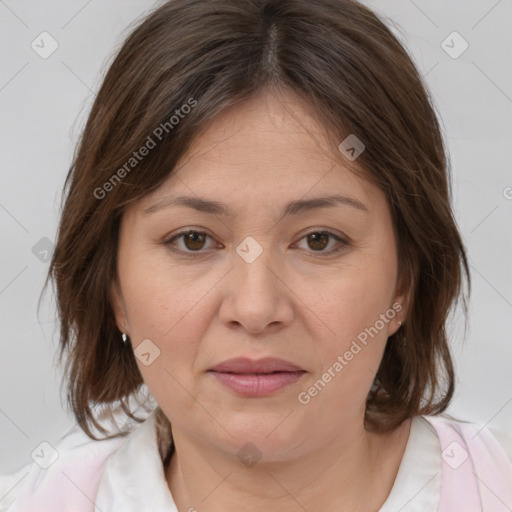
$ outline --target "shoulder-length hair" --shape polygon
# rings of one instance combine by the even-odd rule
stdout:
[[[465,251],[450,205],[449,164],[435,107],[410,56],[399,41],[374,12],[354,0],[170,0],[151,13],[129,35],[110,66],[94,102],[65,183],[58,236],[46,283],[51,279],[55,287],[60,321],[60,363],[66,354],[67,399],[79,425],[94,440],[90,425],[107,435],[93,408],[102,404],[108,411],[116,403],[135,421],[128,400],[142,388],[143,380],[130,347],[124,346],[112,312],[111,287],[116,278],[116,257],[120,220],[126,206],[155,190],[166,180],[201,129],[226,108],[246,100],[264,90],[293,91],[305,99],[314,116],[338,145],[351,133],[366,145],[357,162],[367,177],[384,191],[391,209],[397,242],[399,272],[408,285],[410,300],[404,325],[389,339],[366,405],[365,427],[372,431],[388,431],[415,414],[441,414],[447,407],[454,392],[454,369],[447,338],[446,321],[461,293],[465,276],[469,293],[470,278]]]

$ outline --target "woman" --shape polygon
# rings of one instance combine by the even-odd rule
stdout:
[[[427,93],[407,52],[373,12],[353,0],[212,0],[171,0],[152,13],[129,36],[108,72],[93,107],[67,179],[65,203],[49,275],[55,282],[61,321],[61,355],[66,355],[70,404],[81,430],[36,454],[29,474],[9,497],[6,511],[42,510],[317,511],[502,511],[512,508],[512,455],[510,435],[497,439],[489,430],[443,415],[454,393],[454,371],[445,326],[447,316],[469,278],[465,251],[450,208],[448,166],[437,118]],[[137,422],[128,400],[146,387],[157,405],[146,420],[112,436],[99,419],[97,405],[112,413],[118,405]]]

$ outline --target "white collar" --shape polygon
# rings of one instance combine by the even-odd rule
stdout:
[[[144,510],[172,512],[178,512],[167,483],[165,476],[162,458],[157,440],[157,434],[156,423],[157,411],[154,411],[145,421],[129,434],[124,442],[108,459],[103,470],[95,500],[95,512],[109,512],[113,511],[138,512]]]
[[[95,512],[108,512],[112,511],[137,512],[144,510],[172,512],[178,512],[165,477],[163,461],[171,443],[170,432],[162,423],[163,412],[158,408],[143,423],[135,428],[121,445],[108,459],[103,470],[95,501]],[[409,439],[391,492],[379,512],[389,512],[405,506],[408,512],[437,509],[440,480],[439,440],[426,420],[420,417],[413,417]],[[423,487],[430,487],[423,492]]]
[[[414,512],[437,511],[439,506],[441,475],[441,453],[440,442],[435,430],[423,416],[413,416],[409,437],[393,486],[388,497],[378,512]]]

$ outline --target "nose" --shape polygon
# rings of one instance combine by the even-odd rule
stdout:
[[[264,248],[252,239],[245,245],[240,245],[234,258],[234,265],[224,281],[223,298],[219,313],[221,321],[232,328],[236,327],[254,335],[272,332],[283,328],[291,323],[294,315],[293,293],[289,283],[285,282],[291,278],[286,275],[285,267],[272,249],[268,247]]]

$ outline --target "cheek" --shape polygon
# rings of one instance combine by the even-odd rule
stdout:
[[[153,337],[163,343],[179,334],[188,338],[192,337],[190,330],[191,324],[201,327],[201,322],[196,320],[201,301],[215,283],[213,276],[207,274],[207,266],[191,268],[184,265],[174,265],[163,251],[151,249],[127,254],[124,262],[120,262],[119,269],[122,280],[126,305],[132,331],[139,338]]]
[[[319,329],[326,334],[315,336],[315,350],[318,355],[319,365],[312,381],[317,382],[316,389],[322,389],[322,398],[317,402],[343,404],[361,404],[365,402],[367,393],[381,360],[395,312],[391,307],[394,293],[395,272],[394,259],[376,255],[372,257],[361,259],[359,263],[343,270],[338,279],[330,281],[321,294],[310,292],[311,309],[321,321]]]
[[[157,400],[159,391],[165,389],[175,396],[179,396],[180,389],[170,375],[175,376],[183,384],[191,373],[198,348],[198,340],[202,339],[207,315],[201,315],[202,305],[201,300],[213,285],[213,279],[199,276],[188,275],[182,268],[171,265],[161,251],[141,250],[125,251],[119,261],[119,273],[121,281],[132,343],[136,356],[142,351],[145,343],[158,355],[150,365],[145,365],[143,359],[138,356],[136,360],[144,380]],[[144,340],[151,340],[155,347]]]
[[[198,275],[192,276],[173,266],[164,258],[142,253],[137,257],[132,257],[126,267],[120,266],[124,273],[123,289],[131,331],[132,344],[135,351],[136,361],[144,381],[157,403],[163,406],[168,417],[178,424],[182,419],[175,417],[176,411],[190,410],[192,415],[199,415],[189,391],[193,390],[192,380],[195,370],[194,365],[202,338],[210,320],[204,312],[205,296],[214,283],[213,279]],[[148,365],[144,364],[144,359],[137,356],[148,338],[157,348],[158,356]]]
[[[324,282],[320,292],[315,289],[308,293],[304,290],[305,301],[324,326],[326,334],[325,338],[329,338],[329,346],[334,346],[338,349],[342,348],[360,333],[374,325],[381,315],[390,310],[394,291],[395,274],[393,269],[381,264],[374,264],[366,258],[360,265],[342,269],[338,278]],[[379,327],[387,337],[389,321],[383,329],[379,322]]]

